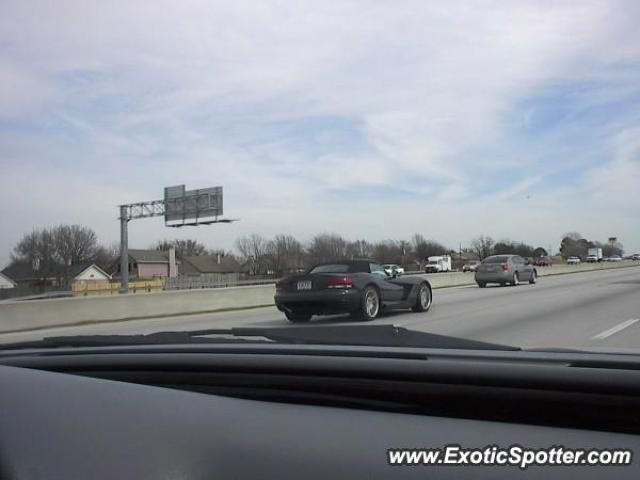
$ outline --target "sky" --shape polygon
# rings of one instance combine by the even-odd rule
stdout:
[[[187,189],[223,185],[226,217],[241,219],[233,224],[168,230],[160,217],[130,222],[130,247],[146,248],[160,239],[195,238],[211,248],[232,249],[236,237],[256,232],[268,236],[286,232],[306,241],[316,233],[333,232],[351,239],[408,239],[416,232],[456,249],[481,234],[556,249],[563,233],[575,230],[595,241],[617,236],[629,254],[640,250],[640,3],[636,1],[361,1],[357,0],[291,1],[56,1],[2,0],[0,10],[0,265],[6,264],[17,241],[32,229],[66,223],[90,226],[104,245],[119,241],[118,204],[161,199],[164,186],[185,184]]]

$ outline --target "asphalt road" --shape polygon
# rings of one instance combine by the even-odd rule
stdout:
[[[428,313],[399,312],[390,313],[368,324],[392,324],[418,330],[490,342],[529,347],[565,347],[640,348],[640,267],[543,277],[535,286],[527,284],[514,287],[489,287],[482,289],[472,286],[438,289],[434,291],[434,304]],[[65,327],[0,335],[0,343],[39,339],[46,336],[88,334],[121,334],[148,333],[160,331],[249,326],[275,327],[292,325],[273,307],[247,310],[108,323],[75,327]],[[309,325],[358,325],[346,316],[314,317]]]

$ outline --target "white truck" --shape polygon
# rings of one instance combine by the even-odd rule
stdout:
[[[425,273],[433,273],[448,272],[452,271],[452,261],[450,256],[432,256],[427,258],[427,263],[425,269]]]
[[[590,248],[588,249],[586,261],[590,263],[593,263],[602,261],[603,257],[603,252],[602,248],[598,247],[596,248]]]

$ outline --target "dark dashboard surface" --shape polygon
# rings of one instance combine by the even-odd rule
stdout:
[[[534,478],[639,478],[638,463],[624,467],[531,467],[523,472],[515,467],[388,466],[386,454],[388,448],[442,447],[447,444],[462,444],[466,447],[521,444],[530,447],[549,447],[555,445],[577,448],[640,448],[640,439],[636,435],[396,413],[240,399],[0,365],[0,471],[2,478],[31,479],[116,479],[331,478]]]

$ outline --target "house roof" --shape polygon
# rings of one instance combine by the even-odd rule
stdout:
[[[200,256],[196,256],[184,257],[180,269],[180,273],[186,274],[193,273],[235,273],[241,271],[241,265],[233,258],[224,256],[220,258],[220,263],[218,263],[218,255],[202,255]]]
[[[90,262],[86,262],[84,263],[71,266],[69,270],[69,277],[74,278],[80,275],[90,268],[93,267],[105,276],[110,278],[111,276],[98,266],[94,263]]]
[[[15,286],[16,286],[16,282],[13,279],[6,275],[1,272],[0,273],[0,277],[4,278],[5,280],[9,282]]]
[[[168,252],[164,251],[153,250],[137,249],[129,249],[128,252],[130,257],[139,263],[169,263],[169,256]]]
[[[43,278],[48,278],[60,276],[62,273],[62,268],[59,264],[41,265],[41,267],[38,271],[34,271],[31,262],[27,261],[13,261],[10,265],[3,269],[1,273],[15,281],[22,281]]]

